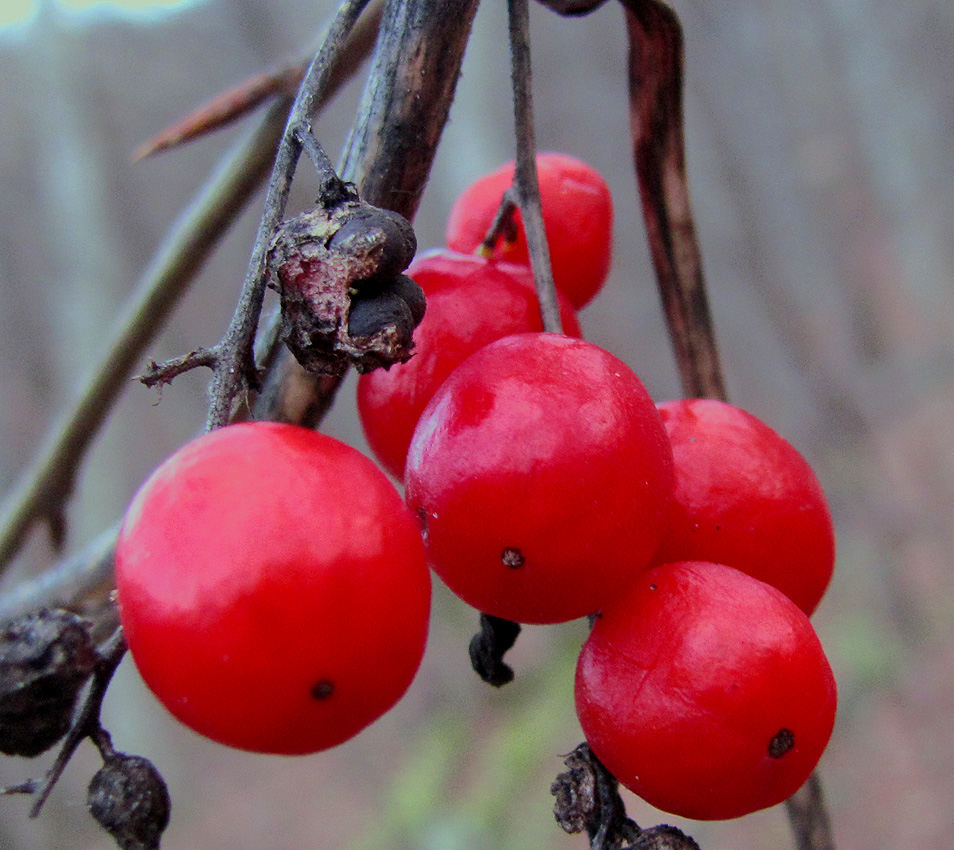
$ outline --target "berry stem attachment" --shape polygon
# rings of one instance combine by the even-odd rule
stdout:
[[[528,0],[508,0],[508,15],[510,38],[512,79],[516,136],[516,163],[513,188],[516,202],[520,209],[526,234],[531,264],[536,284],[544,331],[562,334],[562,326],[543,219],[536,165],[536,152],[534,122],[532,104],[532,86]]]
[[[514,215],[518,208],[516,195],[512,186],[503,193],[496,215],[478,249],[477,253],[483,256],[491,257],[498,242],[502,239],[513,241],[517,235],[517,229]]]
[[[347,200],[353,200],[356,196],[356,191],[339,177],[330,159],[324,151],[314,135],[310,125],[304,121],[293,127],[293,133],[303,152],[309,159],[317,171],[320,181],[318,193],[318,202],[325,207],[333,207]]]

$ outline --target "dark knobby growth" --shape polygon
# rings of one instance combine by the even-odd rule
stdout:
[[[272,241],[267,256],[272,285],[280,291],[282,311],[282,335],[287,346],[306,370],[317,375],[342,374],[350,364],[362,373],[408,360],[413,352],[413,330],[424,316],[424,295],[416,283],[402,274],[413,258],[417,241],[410,223],[400,214],[360,201],[355,188],[340,179],[308,130],[302,130],[299,135],[304,149],[318,169],[322,182],[318,209],[283,222]]]
[[[93,776],[88,789],[87,806],[92,816],[116,841],[122,850],[158,850],[161,836],[170,820],[170,797],[164,780],[149,760],[139,756],[110,752],[104,759],[104,766]]]
[[[567,832],[573,834],[586,831],[590,840],[591,850],[699,850],[697,843],[677,828],[665,825],[642,829],[626,815],[624,804],[619,793],[619,783],[594,755],[587,744],[583,743],[565,758],[566,771],[558,775],[551,787],[551,792],[556,798],[554,812],[557,822]]]
[[[33,757],[45,752],[64,736],[69,729],[79,693],[99,660],[86,622],[68,611],[41,609],[10,622],[0,635],[0,751],[6,754]]]

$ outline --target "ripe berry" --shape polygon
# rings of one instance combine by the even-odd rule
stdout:
[[[484,613],[524,623],[558,623],[594,612],[631,580],[633,572],[647,564],[661,537],[672,485],[671,452],[653,403],[638,377],[620,360],[589,342],[552,334],[519,334],[493,342],[462,362],[435,394],[417,425],[409,452],[405,477],[407,502],[422,520],[430,563],[455,594]]]
[[[833,523],[821,485],[807,461],[776,432],[749,413],[718,400],[696,399],[662,403],[659,409],[673,448],[676,476],[675,496],[667,534],[654,561],[699,560],[725,563],[779,588],[809,615],[815,610],[829,583],[836,557]]]
[[[723,819],[741,816],[783,801],[803,785],[824,751],[834,724],[837,688],[824,652],[806,615],[778,590],[727,566],[696,562],[680,562],[647,569],[625,595],[604,607],[579,657],[576,681],[577,712],[588,742],[600,760],[625,786],[664,812],[697,819]]]
[[[329,437],[291,425],[256,422],[229,426],[197,438],[162,464],[138,492],[124,519],[116,551],[116,574],[120,612],[131,654],[146,683],[173,714],[195,730],[229,746],[260,752],[299,754],[325,749],[347,740],[390,708],[407,689],[419,665],[426,639],[431,587],[419,531],[393,486],[367,457]]]
[[[358,408],[366,438],[377,459],[396,479],[402,480],[407,452],[415,426],[428,401],[447,376],[468,356],[492,341],[515,333],[544,330],[530,267],[491,260],[480,256],[443,251],[435,251],[418,257],[407,271],[427,295],[427,312],[414,335],[416,347],[415,355],[409,362],[363,375],[359,378],[357,394]],[[561,297],[561,315],[565,333],[570,336],[581,336],[580,327],[572,307]]]
[[[561,153],[539,153],[537,163],[543,218],[556,286],[578,310],[592,300],[602,287],[608,275],[611,261],[613,212],[610,192],[600,173],[580,160]],[[446,236],[449,249],[469,254],[478,248],[495,218],[504,192],[512,185],[515,166],[512,162],[470,184],[456,201],[450,213]],[[514,240],[500,239],[493,254],[496,259],[529,264],[528,248],[519,210],[515,215],[516,233]]]

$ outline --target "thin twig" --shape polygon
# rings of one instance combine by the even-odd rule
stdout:
[[[54,427],[31,464],[23,473],[0,509],[0,570],[15,555],[33,524],[51,512],[61,511],[73,488],[75,476],[88,447],[108,415],[148,345],[152,342],[188,285],[265,176],[271,163],[290,102],[286,99],[276,103],[267,114],[260,127],[238,146],[217,170],[156,255],[118,319],[113,339],[80,391],[77,402]]]
[[[37,791],[37,797],[31,809],[30,817],[37,817],[50,793],[76,749],[84,738],[94,735],[100,724],[100,714],[103,700],[112,677],[127,649],[121,626],[113,634],[100,651],[101,660],[93,674],[93,680],[90,685],[76,719],[67,735],[53,764],[47,772]]]
[[[536,152],[532,98],[532,85],[528,5],[527,0],[508,0],[508,14],[511,54],[513,99],[517,142],[516,146],[515,189],[527,239],[529,255],[536,284],[544,330],[554,333],[562,333],[562,324],[543,219],[536,163]]]
[[[255,370],[252,349],[264,295],[266,272],[266,258],[270,240],[283,218],[292,181],[301,150],[295,131],[299,124],[307,123],[328,83],[332,68],[342,52],[348,35],[369,0],[345,0],[340,7],[324,42],[304,78],[292,106],[268,184],[263,214],[253,248],[247,274],[235,313],[223,339],[216,348],[217,360],[210,392],[211,398],[206,428],[210,430],[227,424],[231,416],[234,399],[254,380]]]
[[[138,161],[161,152],[170,150],[227,126],[242,117],[268,99],[279,95],[293,99],[316,51],[312,50],[306,58],[272,71],[262,72],[221,93],[162,131],[134,151],[133,160]],[[337,66],[325,97],[331,97],[341,85],[353,76],[372,48],[383,11],[383,0],[373,0],[352,33],[348,49]]]

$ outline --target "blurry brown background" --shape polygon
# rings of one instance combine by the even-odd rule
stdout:
[[[686,30],[689,158],[696,213],[731,397],[788,436],[814,463],[830,495],[841,552],[834,584],[815,619],[841,685],[841,715],[822,768],[839,847],[866,850],[954,846],[954,246],[954,5],[947,0],[675,0]],[[45,2],[36,20],[0,33],[0,490],[9,487],[100,351],[121,304],[170,225],[221,156],[251,127],[248,122],[173,153],[133,166],[129,155],[138,143],[219,90],[306,49],[331,10],[331,0],[207,0],[153,17],[124,16],[104,8],[80,16]],[[120,749],[148,755],[167,777],[174,802],[165,850],[378,850],[493,850],[585,847],[584,837],[564,837],[552,820],[549,783],[580,736],[572,707],[572,659],[585,634],[584,625],[528,628],[513,652],[518,681],[499,692],[477,682],[465,658],[476,615],[438,588],[432,639],[420,676],[399,708],[356,739],[330,753],[295,760],[235,753],[201,739],[170,721],[125,662],[106,703],[106,721]],[[532,9],[539,143],[582,156],[607,174],[617,201],[617,249],[612,280],[582,318],[588,337],[626,359],[658,399],[679,395],[637,210],[628,143],[623,14],[610,2],[585,20],[566,20]],[[71,513],[71,550],[114,521],[150,468],[203,427],[207,373],[179,377],[161,396],[132,383],[85,465]],[[451,200],[468,181],[513,156],[504,4],[488,0],[478,15],[454,111],[417,222],[422,247],[438,246]],[[217,341],[227,325],[248,258],[258,202],[220,247],[150,354],[163,359]],[[84,788],[98,761],[84,746],[38,820],[27,820],[27,799],[0,799],[0,850],[105,850],[114,846],[84,812]],[[793,846],[779,807],[735,822],[684,825],[705,850],[766,850]],[[328,150],[340,149],[360,91],[359,78],[316,125]],[[361,447],[349,381],[326,429]],[[8,583],[43,568],[51,558],[42,534],[34,534]],[[20,781],[46,765],[0,760],[0,783]],[[670,821],[630,797],[630,814],[643,824]],[[313,190],[304,169],[294,203],[304,206]]]

